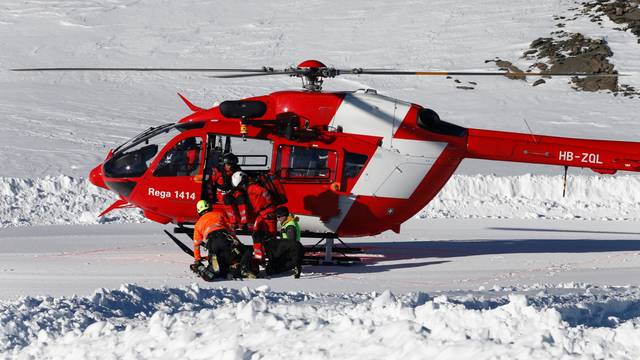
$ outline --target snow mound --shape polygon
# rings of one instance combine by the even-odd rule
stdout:
[[[640,205],[640,176],[569,176],[566,197],[562,197],[563,180],[561,176],[528,175],[500,177],[489,175],[454,175],[434,200],[418,214],[418,218],[524,218],[607,220],[640,220],[640,214],[637,210]],[[86,224],[116,222],[140,222],[145,221],[140,212],[134,209],[117,210],[100,219],[96,216],[115,200],[114,194],[94,186],[87,179],[64,176],[57,176],[32,179],[0,178],[0,227],[32,225],[67,224]]]
[[[29,179],[15,178],[0,178],[0,227],[35,225],[64,224],[87,224],[117,222],[141,222],[145,219],[138,210],[125,209],[115,211],[102,218],[96,217],[99,213],[115,201],[114,194],[93,185],[85,178],[77,178],[66,176],[49,176],[42,178]]]
[[[499,177],[491,175],[483,175],[467,176],[457,175],[452,177],[435,199],[418,214],[418,218],[523,218],[606,220],[639,220],[640,214],[637,210],[640,205],[640,177],[634,176],[569,176],[567,180],[566,197],[562,196],[564,180],[562,176],[528,175]]]
[[[268,289],[201,289],[196,284],[185,288],[149,289],[133,285],[124,285],[118,290],[100,290],[89,297],[54,298],[48,297],[24,298],[17,301],[0,303],[0,348],[6,358],[94,358],[106,353],[116,358],[180,358],[185,359],[216,358],[260,358],[264,359],[295,358],[398,358],[419,359],[435,357],[465,359],[512,358],[633,358],[640,350],[637,339],[640,334],[640,288],[586,287],[551,287],[482,291],[461,294],[445,293],[432,296],[422,293],[395,295],[390,292],[340,295],[272,292]],[[614,321],[590,323],[592,319],[606,316]],[[619,297],[627,302],[624,307],[612,299]],[[588,309],[601,308],[596,316]]]

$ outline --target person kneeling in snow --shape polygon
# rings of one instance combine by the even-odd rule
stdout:
[[[287,207],[282,206],[276,209],[276,217],[281,226],[280,238],[268,240],[265,247],[266,248],[268,263],[266,269],[267,274],[275,274],[287,271],[293,269],[295,278],[299,278],[301,274],[302,263],[305,251],[304,247],[300,242],[300,238],[301,232],[297,217],[289,212]]]
[[[225,213],[220,209],[212,209],[209,203],[205,200],[200,200],[197,204],[197,211],[200,216],[194,227],[194,262],[189,268],[207,281],[211,281],[216,277],[226,278],[229,275],[236,277],[243,277],[244,274],[252,274],[246,270],[251,259],[252,247],[242,244],[234,234],[230,226]],[[208,250],[208,255],[209,265],[204,265],[201,260],[200,246],[204,244]]]

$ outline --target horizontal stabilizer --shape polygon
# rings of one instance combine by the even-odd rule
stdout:
[[[98,217],[101,217],[112,211],[116,209],[123,208],[127,208],[133,206],[127,202],[129,201],[127,201],[123,199],[119,199],[116,201],[106,209],[99,214]]]

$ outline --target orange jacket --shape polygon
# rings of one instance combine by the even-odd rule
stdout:
[[[215,209],[204,214],[199,218],[194,227],[194,260],[198,261],[201,259],[200,250],[200,246],[204,240],[206,240],[210,233],[217,230],[224,229],[231,232],[226,215],[221,209]]]

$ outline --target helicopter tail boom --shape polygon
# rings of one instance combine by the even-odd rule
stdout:
[[[575,167],[589,168],[596,172],[604,174],[613,174],[619,170],[630,171],[640,171],[640,143],[619,141],[580,139],[495,131],[476,129],[468,129],[467,152],[465,157],[472,158],[503,161],[557,165]]]

